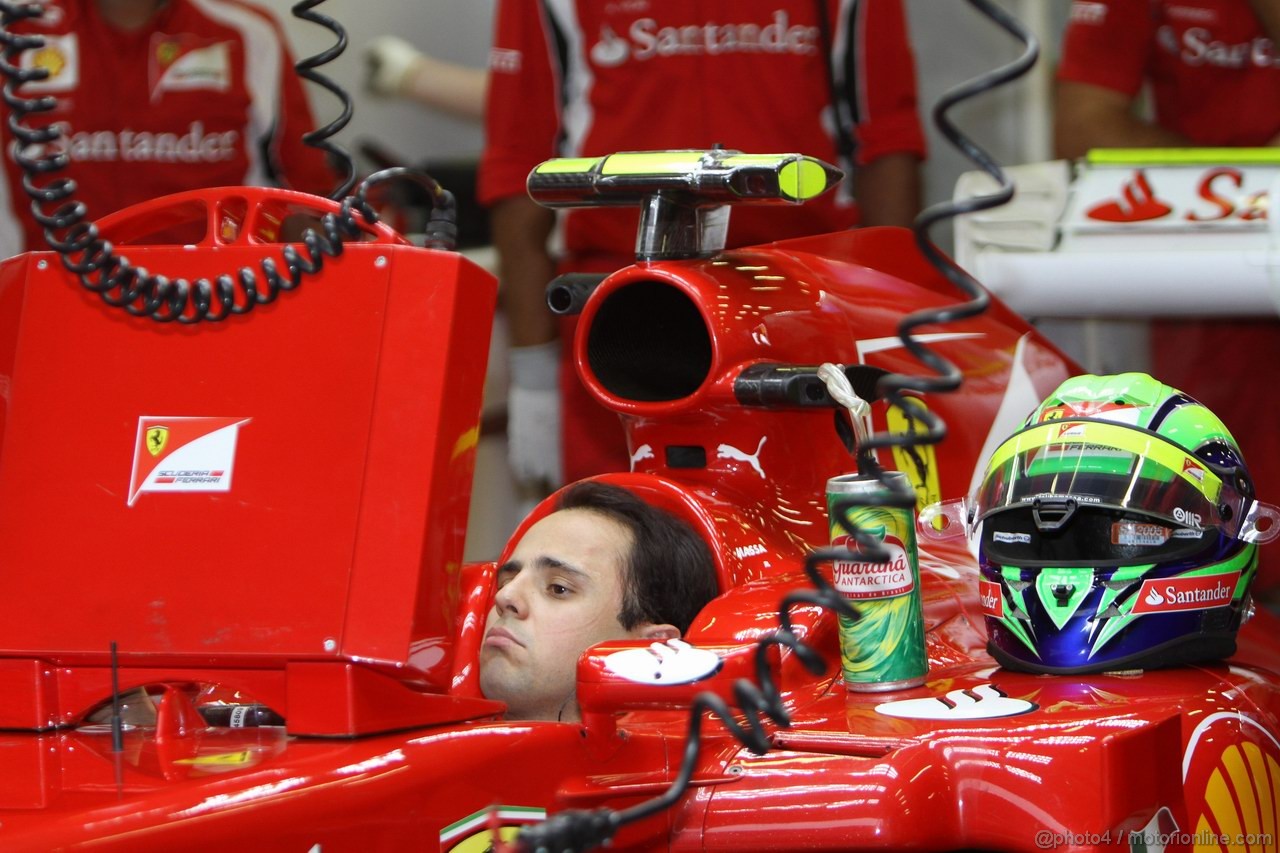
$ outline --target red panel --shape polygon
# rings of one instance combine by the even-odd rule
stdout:
[[[286,660],[360,659],[440,691],[447,688],[457,589],[495,289],[492,278],[456,254],[424,250],[391,241],[351,244],[299,287],[241,317],[190,326],[131,317],[82,289],[51,254],[23,256],[0,269],[0,330],[13,329],[0,346],[0,377],[5,387],[0,453],[0,542],[7,592],[0,600],[0,654],[75,665],[107,663],[109,643],[118,642],[123,669],[165,665],[176,680],[204,667],[283,666]],[[258,245],[244,233],[231,245],[128,247],[132,262],[172,277],[212,276],[280,257],[280,245]],[[150,204],[115,227],[138,230],[165,211]],[[35,719],[43,713],[34,697],[14,718]],[[222,447],[208,452],[214,428],[222,428]]]

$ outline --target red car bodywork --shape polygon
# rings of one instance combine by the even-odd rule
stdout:
[[[496,285],[459,255],[414,248],[379,230],[274,304],[217,325],[161,325],[112,310],[74,283],[51,254],[27,254],[0,264],[0,551],[6,588],[0,606],[0,846],[7,850],[248,848],[278,850],[485,849],[488,836],[567,808],[626,807],[664,792],[682,760],[692,694],[710,688],[732,701],[733,679],[751,674],[754,642],[776,627],[781,597],[805,586],[804,555],[830,540],[823,484],[854,467],[825,407],[747,407],[735,397],[735,380],[752,365],[839,362],[875,370],[920,372],[895,335],[905,313],[957,301],[950,285],[922,259],[905,230],[873,229],[729,251],[711,260],[644,264],[611,275],[587,301],[576,346],[582,380],[626,421],[635,470],[606,477],[689,520],[713,548],[724,591],[699,616],[686,639],[721,656],[721,670],[694,685],[655,687],[619,679],[604,662],[628,643],[595,647],[578,664],[583,724],[506,722],[477,689],[476,659],[495,565],[460,562]],[[812,676],[787,652],[773,660],[793,726],[772,731],[773,751],[756,757],[709,720],[690,791],[675,807],[622,830],[614,848],[639,850],[1150,849],[1241,849],[1216,838],[1254,833],[1274,850],[1280,826],[1280,699],[1276,618],[1261,612],[1243,628],[1238,656],[1220,665],[1075,677],[1036,676],[999,670],[986,654],[975,561],[963,544],[924,543],[920,560],[931,669],[925,686],[889,695],[847,692],[839,676],[835,615],[810,605],[793,610],[797,632],[832,664],[825,676]],[[978,459],[1076,366],[998,302],[983,317],[923,330],[966,376],[960,392],[922,400],[949,424],[947,440],[915,461],[885,452],[883,464],[909,472],[923,501],[967,493]],[[138,243],[182,212],[208,219],[208,236],[196,247],[128,245],[130,259],[171,276],[219,273],[279,252],[268,224],[318,201],[271,190],[194,193],[131,209],[103,226],[117,241]],[[235,420],[234,477],[223,492],[136,489],[151,424],[184,417]],[[286,726],[209,727],[198,708],[208,686],[277,711]],[[114,677],[121,695],[145,685],[158,707],[155,723],[126,730],[118,753],[100,712],[112,699]],[[705,352],[693,378],[663,355]],[[894,413],[874,404],[875,430],[898,428]]]

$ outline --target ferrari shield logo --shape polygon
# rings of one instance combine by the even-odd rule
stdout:
[[[167,444],[169,433],[169,428],[165,426],[155,426],[148,429],[145,436],[146,448],[152,456],[158,456],[163,450]]]
[[[134,444],[132,467],[127,504],[132,507],[140,494],[147,493],[202,493],[230,491],[236,454],[237,435],[240,427],[249,422],[249,418],[173,416],[144,416],[140,416]]]

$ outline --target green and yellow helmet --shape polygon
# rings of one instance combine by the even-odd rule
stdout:
[[[1067,380],[1030,414],[1023,427],[993,451],[977,491],[964,503],[964,520],[979,539],[981,598],[989,632],[989,650],[1003,666],[1039,672],[1069,673],[1165,666],[1228,656],[1234,652],[1236,632],[1249,605],[1248,590],[1257,568],[1256,544],[1280,534],[1280,510],[1258,501],[1240,450],[1223,422],[1193,398],[1142,373],[1086,375]]]

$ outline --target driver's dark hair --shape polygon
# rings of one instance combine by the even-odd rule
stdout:
[[[562,490],[556,504],[556,510],[577,509],[598,513],[620,524],[630,532],[633,546],[624,565],[623,598],[618,620],[628,631],[641,623],[672,624],[684,634],[700,610],[719,593],[715,564],[707,543],[690,525],[668,512],[646,502],[624,487],[588,480]]]

